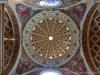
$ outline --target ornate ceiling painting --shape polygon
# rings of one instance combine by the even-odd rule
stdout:
[[[0,24],[0,31],[3,31],[3,33],[0,32],[0,46],[2,46],[1,50],[0,51],[0,57],[2,61],[0,61],[0,66],[3,70],[3,75],[45,75],[49,74],[53,75],[99,75],[100,73],[100,3],[95,0],[8,0],[8,4],[3,4],[4,6],[4,14],[3,16],[1,11],[0,14],[0,22],[4,22]],[[19,57],[19,49],[21,52],[21,57]],[[3,21],[2,21],[1,17],[4,17]],[[3,28],[2,30],[2,26],[3,24]],[[0,9],[2,10],[1,6]],[[2,39],[3,36],[3,41]],[[3,56],[3,61],[2,59]]]
[[[88,14],[84,23],[83,34],[83,48],[84,54],[89,66],[90,66],[93,72],[98,72],[95,74],[99,75],[100,73],[100,3],[96,3],[91,9]]]
[[[23,44],[25,49],[27,53],[32,59],[33,60],[40,64],[47,65],[45,66],[49,66],[54,65],[52,66],[60,65],[65,63],[73,57],[77,50],[79,46],[79,32],[77,27],[75,23],[66,15],[58,11],[46,11],[42,12],[38,14],[33,17],[32,18],[27,24],[23,32]]]
[[[3,43],[3,48],[2,53],[3,51],[2,56],[3,54],[2,58],[3,57],[2,63],[3,75],[8,75],[8,74],[11,70],[16,62],[19,50],[20,42],[19,32],[18,23],[13,11],[12,10],[8,5],[4,4],[4,11],[3,20],[2,18],[3,22],[4,25],[3,26],[4,30],[3,28],[3,34],[2,32],[3,36],[3,40],[2,45]]]
[[[47,70],[50,67],[59,67],[55,69],[63,68],[61,69],[64,69],[65,67],[65,75],[66,75],[68,71],[69,75],[74,75],[78,74],[78,73],[82,75],[85,72],[87,72],[86,65],[85,67],[84,61],[80,53],[80,35],[79,37],[80,31],[80,21],[81,21],[83,16],[86,9],[86,5],[83,3],[71,8],[67,10],[50,10],[33,10],[33,8],[29,7],[28,7],[25,5],[19,3],[16,5],[16,9],[20,19],[22,23],[23,44],[23,53],[21,58],[20,59],[20,63],[18,64],[17,71],[16,69],[17,74],[23,74],[30,75],[32,74],[39,75],[40,71],[41,73],[40,68],[45,69],[43,68],[48,67]],[[77,39],[76,45],[75,43],[74,45],[75,40]],[[72,37],[74,37],[76,36],[77,34],[77,36],[76,39]],[[56,32],[57,31],[57,34],[53,36]],[[62,70],[61,71],[64,73],[64,71]],[[60,29],[59,31],[56,30]],[[39,70],[38,74],[37,72]],[[72,73],[74,74],[69,74]],[[38,70],[36,69],[38,68]],[[76,31],[73,31],[74,30]]]

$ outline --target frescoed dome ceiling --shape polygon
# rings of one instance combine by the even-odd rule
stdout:
[[[38,14],[31,18],[24,29],[23,34],[23,45],[26,51],[30,58],[34,61],[36,61],[36,63],[48,66],[54,65],[53,66],[64,64],[70,60],[74,55],[78,49],[79,45],[79,32],[77,27],[74,21],[69,17],[65,14],[59,11],[45,11],[38,13]]]
[[[54,70],[58,72],[63,75],[99,75],[100,73],[100,3],[98,2],[96,3],[97,0],[8,0],[8,2],[9,6],[5,4],[4,5],[4,15],[1,14],[1,9],[0,12],[0,21],[3,16],[3,29],[0,29],[0,31],[3,31],[3,36],[1,37],[2,32],[1,34],[0,32],[0,38],[1,40],[2,37],[2,41],[0,40],[0,43],[4,50],[0,50],[0,61],[0,74],[3,66],[3,74],[6,75],[11,75],[10,72],[14,71],[15,75],[40,75],[47,70],[47,71]],[[19,52],[19,48],[22,53],[20,58],[18,60]],[[15,68],[15,64],[16,64],[16,71],[12,68]],[[18,63],[17,65],[16,62]],[[94,72],[92,73],[89,72]]]
[[[4,17],[3,22],[4,20],[3,25],[4,23],[3,28],[4,28],[3,31],[3,51],[2,49],[3,54],[2,52],[3,56],[2,55],[3,59],[2,64],[3,69],[3,73],[4,75],[8,75],[9,71],[10,72],[14,65],[17,59],[18,54],[19,50],[20,42],[20,38],[18,24],[17,20],[12,10],[8,5],[4,4]]]
[[[92,7],[89,12],[84,23],[83,32],[83,44],[84,54],[86,59],[89,66],[92,70],[95,74],[96,72],[96,75],[99,75],[100,73],[100,3],[97,3],[93,6]]]

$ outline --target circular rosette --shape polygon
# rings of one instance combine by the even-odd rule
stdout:
[[[40,13],[39,13],[30,19],[28,23],[27,23],[25,28],[23,32],[23,45],[26,52],[31,59],[37,63],[41,65],[52,66],[59,66],[66,63],[67,62],[73,57],[77,50],[79,46],[79,32],[77,27],[75,23],[70,17],[63,13],[59,11],[44,11]]]

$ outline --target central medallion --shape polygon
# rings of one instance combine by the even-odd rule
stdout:
[[[49,36],[49,40],[53,40],[53,36]]]
[[[32,18],[30,20],[27,24],[23,32],[23,45],[26,51],[26,52],[32,60],[41,65],[52,66],[58,66],[63,64],[70,60],[76,52],[79,45],[79,32],[75,23],[65,14],[59,11],[44,11],[40,13],[39,13]]]

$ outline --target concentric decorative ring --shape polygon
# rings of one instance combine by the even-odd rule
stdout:
[[[61,65],[65,63],[71,59],[76,52],[78,48],[79,44],[79,32],[75,23],[65,14],[61,12],[57,11],[44,11],[40,13],[39,13],[32,18],[27,24],[23,32],[23,45],[27,53],[32,60],[39,64],[44,65],[50,65],[48,66],[54,65],[52,66],[57,65],[55,66]]]

